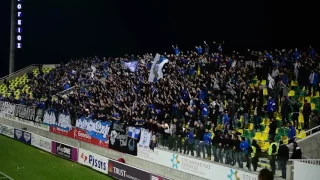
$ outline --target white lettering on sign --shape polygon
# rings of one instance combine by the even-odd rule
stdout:
[[[113,169],[114,173],[119,175],[123,177],[126,177],[126,171],[118,168],[117,167],[113,167]]]
[[[19,18],[22,17],[22,12],[17,12],[17,15]]]
[[[22,20],[18,20],[18,23],[17,24],[21,26],[22,24]]]
[[[22,4],[17,4],[17,9],[20,9],[18,10],[22,9]]]
[[[43,118],[43,123],[50,125],[55,125],[56,123],[56,117],[54,111],[46,111]]]
[[[18,49],[22,48],[22,44],[21,43],[17,43],[17,47]]]
[[[59,114],[58,121],[58,127],[72,129],[72,127],[71,120],[69,115],[61,114]]]
[[[107,122],[104,126],[101,121],[98,121],[94,122],[93,120],[89,119],[90,120],[84,119],[78,119],[76,122],[76,127],[90,132],[95,132],[96,134],[100,134],[104,137],[102,138],[107,138],[107,137],[109,133],[110,127],[108,123]]]

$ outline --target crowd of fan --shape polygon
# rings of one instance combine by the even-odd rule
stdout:
[[[215,44],[215,52],[210,53],[208,45],[205,41],[203,46],[197,46],[194,51],[181,52],[177,46],[173,46],[175,52],[171,54],[165,54],[160,57],[170,60],[163,69],[165,77],[152,83],[148,82],[148,78],[154,55],[149,53],[142,56],[126,56],[122,58],[106,58],[100,59],[96,57],[76,60],[72,60],[65,64],[61,64],[47,74],[41,73],[41,66],[39,66],[40,74],[35,78],[32,73],[28,73],[28,83],[32,90],[33,96],[22,93],[20,100],[12,97],[2,97],[0,99],[30,105],[34,105],[46,109],[50,107],[54,108],[60,112],[69,112],[74,122],[78,116],[87,116],[101,120],[110,120],[116,123],[139,126],[149,129],[160,135],[160,144],[174,150],[194,153],[194,143],[197,150],[197,156],[200,156],[200,151],[206,152],[209,159],[213,151],[214,160],[234,165],[237,160],[242,168],[242,152],[248,156],[249,144],[246,139],[240,140],[234,130],[246,127],[252,118],[255,125],[255,130],[260,131],[261,118],[265,113],[271,119],[270,134],[274,136],[277,126],[274,122],[274,113],[278,111],[278,99],[281,98],[281,113],[284,127],[289,122],[288,115],[300,108],[297,103],[291,111],[289,102],[293,102],[288,98],[288,89],[290,80],[297,80],[309,93],[317,91],[319,82],[318,76],[319,68],[317,63],[319,59],[312,47],[305,51],[292,50],[254,51],[249,50],[243,54],[235,52],[228,55],[222,51],[223,44]],[[123,66],[123,62],[130,62],[138,60],[138,66],[136,72],[132,72]],[[265,107],[262,80],[267,80],[267,84],[269,100]],[[307,123],[311,113],[311,109],[306,108],[303,112]],[[298,117],[293,116],[293,125],[298,127]],[[257,86],[251,86],[256,76],[258,81]],[[239,123],[239,116],[244,116],[244,123]],[[304,129],[309,129],[309,124],[305,123]],[[254,168],[256,169],[256,163],[253,159]],[[254,141],[252,145],[258,147]],[[63,89],[67,92],[60,93]],[[251,115],[251,110],[255,111]],[[221,158],[224,153],[225,158]]]

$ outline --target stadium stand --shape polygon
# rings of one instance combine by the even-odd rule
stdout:
[[[95,57],[79,60],[72,60],[65,64],[61,63],[54,68],[45,68],[41,66],[29,72],[0,85],[0,96],[1,100],[33,106],[44,109],[53,108],[61,112],[69,113],[72,118],[73,126],[77,118],[84,116],[96,119],[145,128],[151,130],[157,138],[157,146],[173,150],[207,158],[233,165],[237,162],[235,152],[244,152],[249,149],[240,149],[238,135],[245,138],[249,145],[255,139],[262,152],[261,157],[266,157],[270,144],[269,140],[273,139],[278,143],[281,139],[285,144],[306,137],[306,130],[318,126],[320,121],[316,117],[320,107],[318,67],[315,63],[319,58],[311,46],[307,52],[295,50],[285,50],[269,52],[248,51],[244,57],[235,52],[230,55],[223,53],[222,45],[218,45],[215,53],[209,53],[209,46],[204,44],[204,53],[200,46],[196,48],[195,52],[191,51],[186,53],[181,52],[178,47],[174,47],[175,53],[168,55],[164,54],[156,61],[153,54],[145,54],[141,56],[126,56],[122,58],[102,58]],[[157,72],[163,71],[163,76]],[[221,154],[222,148],[226,152]]]

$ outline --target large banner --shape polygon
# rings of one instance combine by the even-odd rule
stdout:
[[[14,103],[7,102],[3,101],[0,101],[0,117],[11,120],[15,120],[16,119],[15,114],[15,107],[16,107]]]
[[[50,152],[51,152],[52,146],[52,140],[38,135],[33,133],[32,132],[31,145],[45,151]]]
[[[0,134],[2,134],[11,138],[14,138],[14,128],[3,124],[0,124]]]
[[[32,107],[20,104],[16,104],[15,111],[15,116],[24,120],[33,121],[35,121],[36,117],[36,111],[35,107]]]
[[[111,149],[136,156],[137,154],[137,145],[140,132],[140,128],[128,127],[123,126],[125,125],[120,125],[113,123],[112,126],[110,133],[109,146]]]
[[[111,124],[111,122],[107,122],[98,120],[95,121],[89,118],[85,118],[81,117],[83,118],[79,118],[76,122],[77,139],[96,145],[107,148],[109,147],[108,140],[108,136]]]
[[[78,158],[78,153],[77,148],[72,147],[58,142],[52,141],[52,147],[51,151],[52,153],[64,158],[77,162]]]
[[[28,106],[20,104],[16,104],[3,101],[0,101],[0,117],[3,118],[20,123],[25,125],[41,129],[42,130],[49,131],[49,126],[46,125],[42,123],[43,115],[43,110],[41,109],[37,109],[36,111],[36,108],[32,106]]]
[[[208,179],[213,180],[217,179],[222,180],[239,179],[243,179],[258,180],[258,175],[248,172],[235,169],[228,167],[222,166],[202,159],[198,159],[178,154],[171,152],[165,151],[155,148],[153,151],[148,148],[143,148],[139,146],[137,154],[139,158],[155,163],[187,173],[202,177]]]
[[[88,166],[95,170],[99,171],[105,174],[108,174],[108,158],[105,157],[89,151],[79,148],[78,158],[78,162],[81,164]]]
[[[64,130],[65,131],[69,131],[72,129],[72,125],[70,116],[69,114],[57,113],[55,109],[51,108],[51,109],[46,110],[43,117],[43,123],[49,126],[54,126]]]
[[[28,144],[31,145],[31,137],[32,139],[31,133],[18,129],[15,128],[14,131],[14,138],[20,141]]]
[[[134,179],[139,180],[146,180],[151,179],[151,174],[145,171],[138,169],[135,168],[122,163],[117,162],[109,159],[108,168],[109,175],[117,179],[126,180],[130,180]]]

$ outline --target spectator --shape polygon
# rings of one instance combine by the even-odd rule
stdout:
[[[258,180],[274,180],[274,176],[272,172],[267,169],[264,169],[260,170],[260,171],[258,179],[259,178]]]
[[[298,120],[300,108],[298,103],[294,101],[293,105],[293,109],[292,120],[294,124],[294,127],[297,129],[299,129],[299,122]]]
[[[309,104],[307,100],[304,100],[303,110],[302,115],[303,113],[304,123],[304,129],[307,130],[309,129],[309,118],[311,114],[311,107],[310,102]]]
[[[320,125],[320,121],[316,111],[312,111],[310,118],[310,130],[311,128],[312,130],[313,128],[312,133],[314,133],[320,130],[318,129],[313,129],[314,128]]]
[[[270,122],[269,129],[270,127],[269,132],[269,140],[271,137],[274,138],[276,134],[277,124],[276,120],[273,118],[272,117]]]
[[[275,105],[276,107],[276,105],[274,101],[270,95],[267,105],[269,119],[272,119],[274,117],[274,113],[276,109]]]
[[[268,154],[270,162],[270,164],[273,175],[275,175],[276,167],[276,157],[278,150],[277,144],[278,143],[274,142],[274,138],[273,137],[269,139],[270,143],[269,149],[268,150]]]
[[[250,170],[251,170],[251,166],[249,156],[249,144],[247,140],[246,141],[245,137],[242,137],[240,145],[240,149],[242,150],[243,156],[245,156],[246,162],[247,162],[246,167]]]
[[[225,160],[225,164],[231,164],[232,162],[232,139],[230,139],[229,134],[225,134],[224,141],[223,139],[224,150]]]
[[[191,155],[194,156],[194,134],[191,130],[190,132],[190,129],[187,129],[186,133],[185,142],[184,154],[188,154],[188,156],[190,151],[191,151]],[[187,147],[187,152],[186,150]]]
[[[281,125],[286,126],[288,121],[289,121],[289,118],[290,106],[286,97],[282,97],[281,100],[282,104],[281,105],[281,113],[283,124]]]
[[[207,159],[210,160],[211,160],[211,142],[212,134],[207,130],[209,129],[205,129],[205,132],[203,138],[204,143],[207,154]],[[203,153],[205,154],[204,151]],[[204,154],[203,156],[205,156]]]
[[[286,166],[289,159],[289,148],[282,142],[284,141],[280,141],[279,144],[280,145],[278,151],[278,155],[277,155],[280,167],[282,174],[281,178],[286,179]]]
[[[197,157],[200,157],[200,153],[202,150],[203,154],[203,158],[205,158],[205,153],[204,142],[203,144],[204,138],[205,130],[203,126],[203,124],[199,124],[201,125],[197,125],[196,137],[195,141],[196,149]]]
[[[293,142],[293,152],[291,156],[291,159],[302,159],[302,153],[301,149],[296,142]]]
[[[251,160],[254,171],[256,171],[258,166],[259,158],[259,157],[261,150],[256,140],[254,140],[252,141],[251,150]]]
[[[291,143],[295,141],[296,134],[296,130],[295,129],[292,125],[290,121],[288,124],[289,129],[288,134],[289,143]]]

